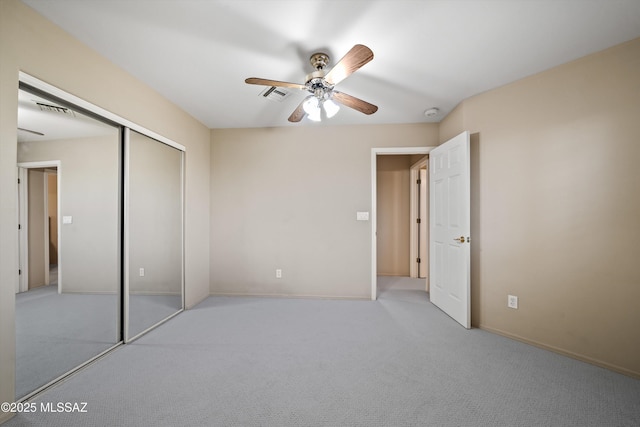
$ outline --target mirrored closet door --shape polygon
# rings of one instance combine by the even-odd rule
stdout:
[[[16,401],[27,399],[123,343],[130,342],[184,309],[184,240],[183,223],[184,147],[109,112],[21,72],[18,104],[17,189],[19,236],[19,279],[15,286],[16,362]]]
[[[125,341],[130,341],[143,332],[181,311],[183,306],[183,152],[173,147],[135,131],[126,129],[125,138],[126,161],[125,165],[126,201],[127,210],[125,216],[127,243],[126,267],[127,311]]]
[[[75,368],[111,349],[121,341],[121,212],[122,208],[121,127],[114,123],[99,119],[85,111],[30,88],[21,86],[18,99],[18,144],[17,148],[19,233],[19,269],[21,273],[15,296],[16,352],[16,398],[20,399],[43,387]]]

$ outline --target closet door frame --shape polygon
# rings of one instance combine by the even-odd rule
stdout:
[[[121,283],[120,287],[121,297],[119,321],[121,325],[120,343],[113,347],[110,351],[121,343],[128,343],[170,319],[184,310],[185,306],[185,261],[184,257],[185,237],[185,168],[186,148],[182,145],[123,117],[113,113],[20,70],[19,75],[19,83],[76,106],[94,115],[116,124],[122,127],[123,140],[121,144],[121,162],[120,166],[122,169],[120,187],[123,192],[121,212],[121,261],[120,265],[121,275]],[[128,262],[127,255],[129,251],[129,237],[126,231],[126,220],[128,212],[127,199],[128,195],[126,191],[128,175],[127,152],[126,147],[129,131],[132,130],[178,150],[181,152],[181,198],[180,202],[181,220],[181,243],[180,254],[181,272],[180,276],[181,284],[181,308],[173,314],[134,336],[129,336],[128,331]],[[59,381],[83,366],[103,355],[101,354],[54,381]],[[27,398],[40,391],[39,390],[26,396]],[[52,385],[47,383],[46,387]]]

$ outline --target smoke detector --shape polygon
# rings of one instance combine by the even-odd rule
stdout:
[[[426,110],[425,109],[424,115],[429,118],[431,118],[439,114],[440,110],[436,107],[433,107]]]

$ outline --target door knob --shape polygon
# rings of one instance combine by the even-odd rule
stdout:
[[[466,237],[462,236],[458,238],[454,238],[453,240],[459,243],[463,243],[465,242],[465,238]]]

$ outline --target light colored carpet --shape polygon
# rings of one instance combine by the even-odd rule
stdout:
[[[175,313],[182,308],[182,295],[130,295],[129,300],[130,311],[129,320],[129,337],[133,337]]]
[[[53,284],[16,295],[16,396],[24,396],[113,346],[119,340],[117,328],[118,304],[117,295],[57,294],[57,285]]]
[[[35,402],[87,402],[87,413],[22,414],[9,421],[6,426],[361,426],[640,426],[640,381],[477,329],[465,330],[428,302],[428,294],[405,283],[382,283],[379,301],[322,300],[237,297],[210,297],[195,308],[185,312],[134,342],[118,349],[37,398]]]
[[[119,295],[73,294],[58,294],[56,283],[16,295],[16,396],[23,397],[110,348],[121,340],[118,328],[119,308]],[[167,295],[135,295],[130,297],[130,336],[134,336],[176,312],[181,308],[182,302],[181,296]]]

